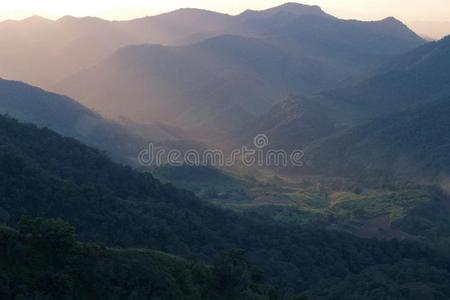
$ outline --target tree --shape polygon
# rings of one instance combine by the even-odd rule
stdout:
[[[231,298],[236,297],[248,288],[249,288],[255,278],[255,274],[244,250],[240,249],[234,249],[222,254],[216,261],[213,268],[214,274],[221,289],[227,292]]]

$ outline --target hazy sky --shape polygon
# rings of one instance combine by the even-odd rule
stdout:
[[[67,14],[79,16],[93,15],[109,19],[124,19],[160,13],[183,7],[194,7],[208,9],[232,14],[236,14],[247,8],[262,9],[281,4],[287,1],[273,0],[161,0],[156,1],[150,0],[0,0],[0,20],[7,19],[20,19],[37,14],[54,19]],[[450,0],[305,0],[301,3],[319,5],[328,12],[339,17],[346,18],[365,19],[363,20],[378,19],[391,15],[406,21],[450,21]]]

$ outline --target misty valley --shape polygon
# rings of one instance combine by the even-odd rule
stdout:
[[[0,22],[0,299],[11,300],[197,299],[214,300],[283,300],[450,299],[450,36],[433,42],[417,34],[401,21],[389,16],[376,22],[337,18],[318,6],[288,3],[264,10],[250,10],[234,15],[187,7],[159,15],[119,21],[90,17],[67,16],[54,20],[38,16]]]

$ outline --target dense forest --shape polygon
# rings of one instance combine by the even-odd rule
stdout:
[[[403,112],[391,114],[374,120],[365,125],[358,127],[336,137],[332,137],[325,141],[320,146],[310,150],[309,158],[316,163],[312,167],[317,173],[339,175],[354,178],[358,178],[362,181],[376,183],[394,181],[439,182],[449,174],[450,158],[448,154],[450,147],[450,142],[448,136],[450,125],[448,114],[450,110],[449,98],[445,97],[412,108]]]
[[[2,166],[0,170],[0,207],[2,222],[14,227],[24,217],[61,218],[75,226],[77,235],[83,242],[98,242],[108,247],[149,248],[212,264],[219,254],[237,248],[245,250],[251,263],[264,270],[266,282],[287,290],[302,292],[311,296],[328,298],[339,290],[347,280],[356,280],[368,272],[378,272],[388,286],[395,284],[403,285],[406,293],[414,293],[416,278],[405,278],[398,282],[390,277],[389,273],[393,266],[407,264],[412,269],[419,264],[425,266],[430,277],[437,273],[445,280],[449,274],[450,262],[446,256],[420,243],[413,242],[365,240],[348,234],[305,227],[293,226],[254,218],[250,215],[241,215],[214,207],[200,200],[192,193],[179,190],[168,184],[162,184],[147,173],[140,173],[129,168],[112,163],[105,155],[70,138],[63,138],[47,129],[39,129],[31,125],[23,125],[7,117],[0,117],[0,159]],[[449,290],[437,284],[429,292],[437,300],[442,295],[449,295]],[[368,290],[364,290],[367,295],[381,295],[379,285],[375,280]],[[354,294],[359,295],[361,287],[355,286]],[[424,276],[423,285],[431,278]],[[324,287],[337,286],[329,290]],[[388,289],[382,289],[388,295]]]
[[[94,244],[82,244],[75,239],[75,229],[61,220],[29,219],[25,218],[20,221],[17,230],[5,227],[0,227],[0,265],[2,271],[0,275],[0,299],[9,299],[100,299],[218,299],[294,299],[294,296],[282,294],[277,290],[261,284],[261,271],[251,265],[242,250],[236,249],[222,254],[209,266],[155,251],[143,250],[110,249]]]

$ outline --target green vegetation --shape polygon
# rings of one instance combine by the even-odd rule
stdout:
[[[232,197],[224,199],[204,198],[215,204],[255,219],[272,221],[292,225],[305,225],[347,232],[365,237],[390,238],[412,238],[429,241],[439,239],[443,241],[449,238],[449,232],[445,214],[450,213],[448,204],[449,196],[439,187],[412,184],[373,189],[365,188],[360,184],[344,179],[319,177],[315,178],[280,176],[267,172],[257,177],[242,179],[241,186],[245,186],[248,198],[242,199]]]
[[[443,271],[436,268],[430,268],[425,265],[408,261],[404,261],[400,263],[392,265],[384,265],[369,268],[357,275],[349,276],[346,281],[336,285],[325,287],[322,293],[322,299],[345,300],[368,300],[391,299],[403,299],[420,300],[425,299],[429,300],[448,299],[447,291],[450,284],[448,271]]]
[[[248,194],[248,184],[242,180],[220,170],[207,166],[189,166],[185,165],[179,166],[174,166],[166,165],[153,169],[151,172],[155,177],[163,182],[169,182],[177,187],[191,191],[201,198],[211,201],[217,200],[228,201],[242,201],[250,198],[252,196]]]
[[[323,287],[341,283],[350,276],[359,274],[370,267],[395,264],[408,260],[447,272],[447,258],[424,245],[412,242],[365,240],[343,233],[274,222],[267,218],[260,218],[251,214],[240,215],[214,207],[196,198],[193,194],[159,182],[149,174],[140,173],[114,163],[98,152],[71,139],[63,138],[48,130],[22,125],[8,118],[0,117],[0,214],[3,222],[13,226],[25,215],[33,217],[62,218],[75,226],[79,238],[84,242],[99,242],[111,247],[149,248],[205,262],[213,263],[221,253],[237,248],[245,249],[251,263],[265,271],[265,282],[291,290],[308,293],[313,297],[319,295]],[[245,278],[256,276],[253,270],[248,272]],[[235,273],[233,268],[225,272]],[[315,187],[322,193],[324,188]]]
[[[256,172],[254,177],[231,175],[209,167],[165,166],[152,172],[158,177],[174,183],[178,186],[194,191],[204,199],[218,206],[229,209],[254,219],[272,221],[292,225],[307,225],[347,232],[365,237],[390,238],[414,238],[433,243],[440,248],[447,247],[450,229],[445,217],[450,211],[446,202],[449,197],[441,189],[432,186],[404,185],[382,189],[363,189],[361,184],[352,183],[350,180],[326,178],[297,178],[276,176],[274,171]],[[214,193],[203,193],[208,189],[217,191]]]
[[[398,185],[397,182],[437,182],[446,175],[450,173],[450,158],[448,154],[450,147],[448,135],[450,128],[450,122],[447,116],[450,111],[450,103],[447,96],[446,98],[399,113],[377,119],[363,126],[358,127],[341,136],[328,139],[315,149],[310,149],[309,159],[313,161],[311,171],[324,175],[343,176],[357,180],[366,186]]]
[[[0,298],[5,300],[30,299],[53,299],[57,300],[72,299],[89,300],[118,299],[184,299],[188,300],[209,299],[223,300],[230,299],[280,299],[276,290],[262,285],[260,272],[250,265],[244,252],[236,250],[223,254],[212,267],[186,260],[181,258],[150,250],[133,250],[109,249],[93,244],[82,244],[75,240],[74,228],[60,220],[24,219],[19,223],[17,231],[6,227],[0,227]],[[282,299],[292,299],[288,296]]]
[[[449,67],[450,47],[450,37],[437,42],[430,43],[397,58],[382,68],[376,76],[354,86],[325,93],[321,100],[360,113],[360,125],[334,136],[332,135],[307,150],[306,159],[311,163],[305,172],[327,176],[341,176],[357,180],[366,186],[395,185],[399,182],[426,182],[437,183],[450,173],[450,158],[448,154],[450,149],[448,134],[450,127],[448,115],[450,111]]]
[[[171,167],[167,166],[156,170],[155,174],[159,177],[175,183],[179,186],[196,192],[204,199],[224,208],[230,209],[253,219],[272,221],[292,225],[305,225],[347,232],[364,237],[389,238],[413,238],[428,242],[442,251],[450,247],[450,226],[446,216],[450,211],[447,202],[449,198],[441,189],[433,186],[401,185],[375,189],[362,188],[363,185],[344,179],[320,178],[297,178],[276,176],[274,171],[257,172],[254,177],[230,175],[209,167]],[[210,188],[215,188],[222,193],[204,193],[198,192]],[[241,197],[243,190],[246,197]]]

